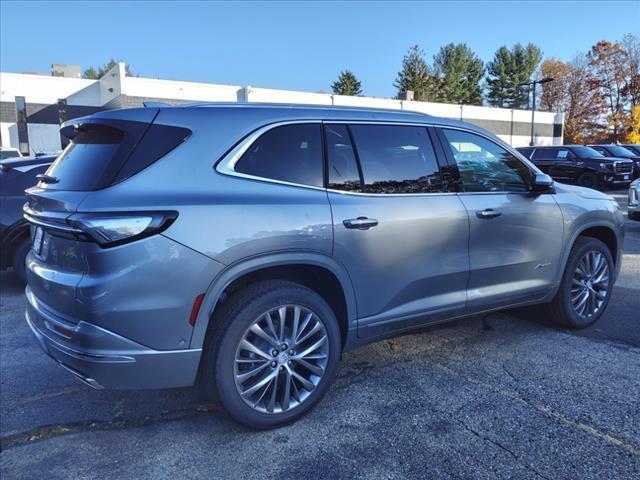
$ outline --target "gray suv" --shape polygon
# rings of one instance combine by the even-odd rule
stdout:
[[[257,428],[276,427],[298,419],[323,397],[336,373],[342,351],[438,322],[512,307],[539,304],[549,318],[566,327],[582,328],[598,320],[607,306],[620,265],[624,217],[611,198],[597,191],[556,183],[496,136],[467,123],[405,112],[349,108],[236,104],[219,104],[106,111],[65,124],[61,130],[72,142],[31,190],[23,214],[31,226],[32,248],[27,260],[27,320],[44,351],[69,372],[95,388],[158,388],[200,385],[234,419]]]

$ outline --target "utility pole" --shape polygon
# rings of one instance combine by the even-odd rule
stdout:
[[[542,84],[554,81],[554,78],[546,77],[540,80],[535,80],[531,82],[527,82],[519,84],[518,86],[529,86],[532,91],[532,104],[531,108],[532,112],[531,127],[531,131],[530,146],[534,146],[534,135],[535,119],[536,97],[536,87],[538,84]]]

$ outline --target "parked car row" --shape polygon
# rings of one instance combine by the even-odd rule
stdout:
[[[549,146],[523,147],[516,149],[530,160],[539,168],[556,180],[577,184],[586,187],[596,189],[618,188],[628,186],[633,179],[640,177],[640,156],[633,147],[637,147],[640,151],[640,146],[600,145],[565,145],[561,146]]]

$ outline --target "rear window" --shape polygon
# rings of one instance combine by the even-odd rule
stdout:
[[[110,125],[100,123],[81,125],[69,144],[45,174],[55,178],[59,181],[40,185],[49,189],[88,191],[100,189],[129,178],[156,161],[181,143],[190,133],[189,129],[141,122],[118,120],[112,120]]]
[[[323,168],[321,130],[320,124],[293,124],[274,128],[268,131],[255,141],[243,155],[234,167],[236,172],[258,177],[306,185],[323,187]]]
[[[58,179],[57,183],[48,185],[49,188],[68,190],[93,190],[102,178],[109,164],[113,160],[121,145],[125,133],[112,127],[98,125],[85,127],[80,130],[63,152],[47,171],[47,175]]]

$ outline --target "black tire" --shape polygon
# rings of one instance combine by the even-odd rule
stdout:
[[[294,422],[305,414],[323,398],[338,370],[341,351],[341,334],[335,314],[329,306],[316,292],[293,282],[275,280],[260,282],[246,287],[231,296],[211,320],[207,334],[201,369],[201,381],[205,394],[216,403],[233,419],[252,428],[265,429],[276,428]],[[288,410],[277,413],[260,412],[245,403],[235,383],[235,366],[237,349],[247,330],[258,318],[264,317],[265,312],[282,305],[294,305],[303,306],[313,312],[322,322],[326,331],[328,351],[324,372],[316,386],[301,403]]]
[[[569,256],[559,288],[554,298],[546,307],[551,320],[558,325],[572,329],[580,329],[585,328],[596,322],[605,312],[612,293],[614,272],[615,268],[612,255],[607,246],[599,240],[591,237],[579,237],[573,246]],[[575,273],[579,263],[587,253],[593,251],[601,253],[607,263],[609,275],[609,282],[605,298],[598,311],[590,316],[579,315],[572,305],[571,298],[571,290]]]
[[[584,187],[593,189],[597,189],[599,186],[599,181],[597,176],[593,173],[589,172],[585,172],[579,176],[578,181],[578,185]]]
[[[29,238],[26,238],[19,243],[16,248],[13,255],[12,260],[12,264],[15,275],[23,282],[26,283],[26,257],[31,247],[31,243]]]

